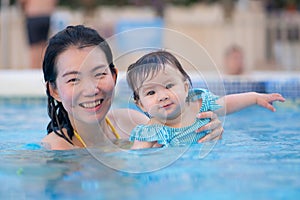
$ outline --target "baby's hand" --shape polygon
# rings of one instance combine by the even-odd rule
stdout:
[[[257,104],[270,110],[274,112],[277,110],[273,107],[272,102],[277,101],[284,102],[285,100],[285,99],[281,94],[275,93],[267,94],[257,93],[256,101],[256,105]]]

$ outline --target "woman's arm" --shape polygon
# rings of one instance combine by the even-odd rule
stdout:
[[[248,93],[243,93],[227,95],[222,98],[221,98],[216,102],[223,106],[223,108],[218,110],[217,113],[221,115],[231,114],[232,113],[238,111],[255,104],[266,108],[274,112],[275,108],[272,106],[272,102],[277,101],[284,102],[285,100],[281,95],[277,93],[267,94],[252,92],[246,92]]]
[[[132,149],[137,149],[150,148],[155,147],[153,146],[157,143],[155,142],[151,142],[139,141],[135,140],[131,148]]]
[[[130,134],[134,127],[140,124],[146,124],[149,122],[149,118],[144,114],[138,111],[131,109],[116,109],[109,112],[108,116],[111,121],[117,130],[117,131],[121,136],[121,138],[125,139],[129,138]],[[208,112],[203,112],[198,114],[197,118],[208,118],[212,120],[209,123],[197,130],[199,132],[207,130],[212,130],[209,134],[199,140],[198,142],[202,142],[220,139],[224,130],[223,129],[222,123],[219,119],[217,115],[211,111],[206,111]],[[151,148],[147,146],[151,144],[143,144],[144,142],[139,141],[135,141],[136,144],[132,147],[133,149],[142,148]],[[155,142],[152,146],[155,147],[160,147],[160,145]]]

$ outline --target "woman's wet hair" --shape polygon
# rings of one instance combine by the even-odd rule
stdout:
[[[158,51],[152,52],[147,54],[143,56],[134,63],[129,66],[127,70],[127,81],[130,88],[132,89],[133,93],[134,100],[137,101],[139,100],[138,89],[142,86],[144,81],[148,79],[151,79],[157,75],[160,71],[165,69],[165,65],[168,64],[175,68],[177,68],[179,71],[183,76],[184,80],[188,80],[190,87],[192,87],[192,84],[191,79],[182,66],[176,57],[167,51],[160,50]]]
[[[70,47],[74,47],[81,48],[97,46],[102,49],[105,54],[108,63],[113,76],[116,76],[116,69],[113,63],[113,58],[111,50],[107,42],[99,35],[97,31],[91,28],[86,27],[82,25],[78,25],[76,26],[69,26],[64,29],[53,36],[49,41],[44,55],[43,66],[44,81],[46,82],[46,91],[48,99],[48,114],[51,120],[47,126],[47,130],[48,134],[54,132],[59,136],[63,138],[72,144],[73,128],[70,122],[67,111],[66,111],[61,102],[56,101],[51,95],[50,92],[49,87],[56,88],[57,68],[56,64],[58,56],[65,51]],[[68,137],[64,135],[62,130],[64,127],[67,131]]]

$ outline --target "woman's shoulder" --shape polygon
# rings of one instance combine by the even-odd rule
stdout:
[[[110,120],[117,131],[121,136],[121,138],[128,137],[133,128],[141,124],[146,124],[149,120],[149,118],[144,114],[136,110],[124,108],[125,109],[114,109],[110,111],[107,115],[107,116]]]
[[[74,146],[69,143],[64,139],[60,137],[53,132],[51,132],[43,138],[41,142],[43,146],[47,149],[54,150],[65,150],[74,149]]]
[[[107,116],[112,120],[122,122],[128,122],[133,123],[137,125],[138,124],[146,124],[149,120],[149,119],[146,115],[139,111],[131,109],[123,108],[121,109],[115,109],[110,111]]]

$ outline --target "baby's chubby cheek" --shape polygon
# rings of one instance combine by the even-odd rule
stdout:
[[[147,111],[150,115],[151,116],[156,117],[154,118],[159,118],[161,120],[165,120],[167,116],[167,111],[166,113],[165,109],[162,108],[161,109],[159,105],[153,105],[150,107],[148,107]]]

